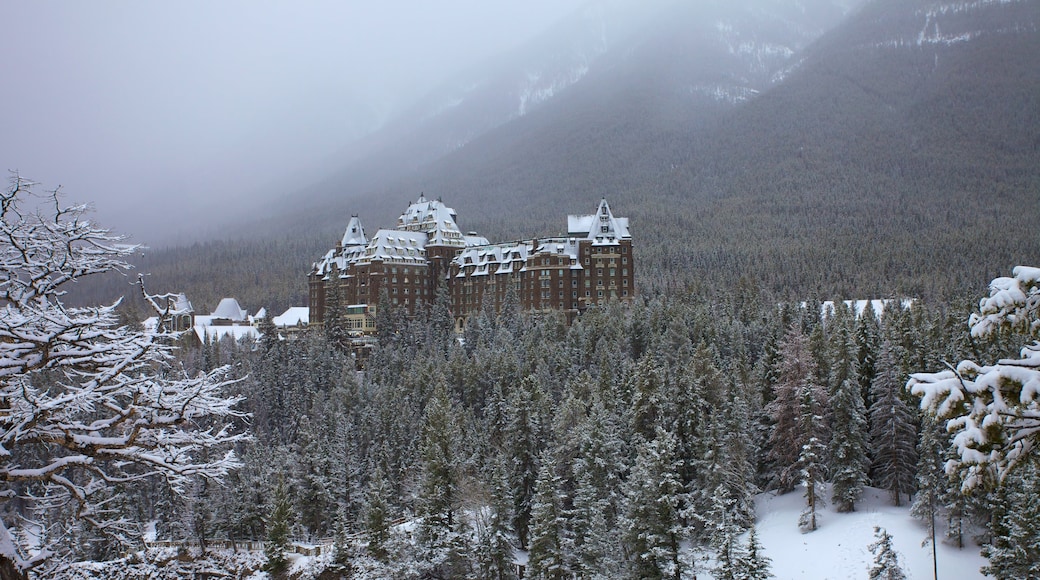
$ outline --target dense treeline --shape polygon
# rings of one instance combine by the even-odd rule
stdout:
[[[158,520],[158,535],[204,545],[213,539],[336,538],[335,567],[347,577],[513,577],[514,549],[528,552],[528,578],[663,578],[711,567],[720,578],[767,566],[738,536],[754,525],[753,495],[761,490],[788,492],[809,481],[803,528],[814,528],[817,508],[826,500],[840,511],[853,511],[866,484],[889,490],[894,503],[914,502],[914,513],[961,546],[979,540],[995,550],[994,571],[1004,570],[1000,557],[1037,540],[1036,530],[1006,505],[1024,500],[1013,487],[995,495],[963,495],[941,467],[951,450],[948,434],[921,420],[903,385],[908,374],[965,358],[993,359],[1010,354],[1017,337],[969,338],[964,323],[968,310],[916,303],[905,310],[892,305],[879,317],[870,307],[859,316],[841,305],[821,318],[821,303],[782,306],[750,285],[726,294],[662,297],[590,311],[568,328],[555,316],[530,316],[512,310],[476,317],[458,341],[445,303],[434,304],[427,315],[410,320],[388,308],[380,317],[380,346],[362,373],[318,330],[288,342],[266,338],[258,345],[216,343],[192,351],[190,364],[203,368],[229,363],[244,379],[235,386],[244,397],[255,442],[240,449],[244,463],[221,487],[200,483],[187,500],[148,496],[143,520]]]

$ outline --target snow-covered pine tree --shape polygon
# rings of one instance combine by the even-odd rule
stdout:
[[[288,553],[290,546],[290,537],[292,510],[292,506],[288,491],[283,481],[279,480],[274,492],[270,514],[266,523],[267,535],[264,547],[265,561],[264,570],[275,578],[282,578],[288,568]]]
[[[791,492],[800,479],[798,464],[802,448],[806,441],[799,419],[803,386],[811,385],[816,372],[816,366],[808,346],[808,340],[801,331],[799,325],[795,324],[789,330],[780,348],[779,381],[773,385],[774,399],[767,404],[766,410],[774,424],[769,439],[769,457],[776,471],[773,482],[779,493]]]
[[[868,546],[869,550],[875,554],[875,559],[869,570],[869,580],[906,580],[906,575],[898,561],[898,556],[892,545],[892,537],[885,529],[874,526],[876,541]]]
[[[984,337],[1006,331],[1019,332],[1033,340],[1021,348],[1019,359],[999,359],[996,364],[984,366],[969,360],[962,361],[954,368],[936,373],[918,373],[912,375],[907,387],[921,399],[921,409],[947,421],[947,429],[953,433],[958,455],[953,465],[964,471],[963,486],[989,485],[1006,477],[1019,463],[1035,460],[1040,442],[1040,389],[1033,387],[1040,379],[1040,298],[1040,268],[1019,266],[1014,269],[1014,276],[997,278],[990,283],[990,296],[980,301],[979,312],[970,317],[972,337]]]
[[[909,496],[915,488],[915,475],[918,471],[918,460],[915,444],[917,438],[912,411],[904,402],[901,395],[904,378],[899,372],[898,357],[894,351],[895,347],[887,339],[881,345],[877,360],[875,378],[871,386],[871,398],[873,402],[870,411],[870,447],[873,452],[873,478],[876,486],[889,491],[896,506],[901,505],[901,495]]]
[[[508,483],[508,475],[502,460],[498,459],[493,462],[489,476],[489,504],[478,517],[476,558],[479,577],[485,580],[513,580],[516,576],[513,555],[512,533],[510,525],[512,501]]]
[[[744,549],[739,540],[739,536],[743,531],[734,519],[733,514],[733,500],[728,497],[728,493],[722,486],[718,486],[712,496],[712,504],[706,530],[709,540],[715,549],[716,559],[716,566],[712,569],[713,577],[718,580],[737,580],[741,578],[741,564],[746,555]]]
[[[842,324],[831,333],[833,348],[831,371],[832,390],[830,400],[831,436],[829,450],[829,463],[832,485],[831,498],[837,512],[852,512],[868,481],[867,474],[869,463],[866,446],[868,433],[865,407],[856,371],[855,344],[848,324]]]
[[[607,515],[613,510],[609,500],[600,496],[600,491],[593,483],[593,471],[589,469],[589,462],[583,458],[576,460],[575,470],[577,483],[574,494],[572,515],[567,522],[569,534],[572,544],[571,553],[567,554],[570,569],[580,578],[604,580],[617,577],[620,571],[617,565],[617,555],[620,551],[620,544],[616,529],[607,525]]]
[[[935,524],[942,518],[942,501],[950,486],[944,467],[949,438],[945,432],[943,425],[926,414],[922,419],[917,453],[918,457],[916,478],[917,488],[910,512],[913,517],[924,523],[928,532],[925,542],[933,542],[939,534]]]
[[[461,436],[455,411],[443,380],[437,382],[430,400],[427,404],[421,435],[420,449],[421,457],[420,494],[418,500],[418,510],[423,519],[420,527],[422,542],[428,549],[437,550],[445,548],[456,530],[458,510],[461,504],[459,485],[460,469],[458,451]]]
[[[800,401],[798,423],[804,439],[796,467],[800,476],[800,481],[805,490],[806,506],[799,519],[799,527],[804,531],[813,531],[817,529],[817,512],[825,506],[823,491],[826,475],[826,447],[824,443],[827,437],[825,420],[827,400],[823,389],[807,381],[802,384],[799,395]]]
[[[557,475],[555,462],[550,452],[546,451],[541,454],[535,494],[532,501],[531,512],[530,547],[527,574],[534,580],[562,580],[568,577],[562,539],[565,523],[563,513],[562,499],[560,495],[560,479]]]
[[[758,538],[756,525],[752,525],[748,533],[748,538],[746,547],[743,552],[738,568],[738,576],[739,580],[766,580],[773,577],[771,570],[771,564],[772,560],[764,554],[762,546]]]
[[[680,578],[684,567],[679,548],[688,535],[679,516],[682,488],[678,480],[674,437],[666,431],[659,429],[652,441],[639,441],[635,463],[624,486],[626,506],[621,524],[622,538],[629,561],[627,577],[634,579],[649,579]]]
[[[983,547],[983,553],[989,560],[989,564],[982,569],[983,573],[1001,580],[1040,578],[1040,498],[1040,469],[1036,460],[1023,465],[1005,480],[996,496],[998,505],[991,520],[990,543]]]
[[[870,389],[875,377],[877,360],[881,343],[881,332],[879,318],[880,313],[873,308],[873,301],[868,301],[863,310],[856,320],[854,337],[856,345],[857,373],[863,397],[868,408],[872,405],[873,400],[870,396]]]
[[[522,549],[527,548],[532,505],[539,468],[538,457],[546,442],[540,437],[541,427],[535,401],[539,387],[535,378],[530,376],[524,378],[512,394],[507,411],[507,422],[505,430],[505,439],[509,455],[507,463],[510,467],[509,477],[514,499],[513,512],[513,526]]]
[[[390,518],[389,491],[384,472],[382,468],[377,466],[374,473],[370,478],[367,492],[364,519],[364,534],[369,555],[379,561],[386,561],[389,555],[388,548],[390,537]]]

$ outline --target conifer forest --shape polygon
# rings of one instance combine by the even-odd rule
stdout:
[[[4,360],[30,361],[5,370],[4,405],[32,417],[5,431],[36,439],[28,444],[6,438],[4,577],[244,577],[252,573],[301,578],[517,578],[522,568],[524,578],[768,578],[770,563],[757,539],[754,497],[761,492],[803,495],[805,508],[791,532],[813,533],[823,505],[853,513],[867,485],[887,491],[893,505],[906,505],[943,543],[982,547],[992,577],[1035,578],[1040,562],[1037,499],[1035,368],[1036,335],[1039,270],[1018,267],[1013,278],[999,278],[980,305],[897,301],[779,303],[750,283],[718,290],[642,296],[632,304],[591,309],[568,326],[560,315],[522,313],[511,299],[500,312],[485,310],[457,335],[445,293],[414,317],[384,301],[378,317],[378,348],[358,372],[340,333],[315,329],[284,341],[268,320],[259,342],[224,341],[167,350],[143,363],[173,382],[159,393],[189,393],[173,407],[139,402],[154,385],[135,382],[133,369],[80,364],[84,339],[66,336],[80,327],[135,334],[108,310],[68,309],[53,352],[75,351],[74,359],[53,367],[15,348],[27,324],[46,329],[61,322],[48,300],[67,278],[125,266],[102,232],[75,219],[82,207],[54,219],[72,229],[47,230],[50,242],[88,239],[101,252],[43,253],[31,242],[40,236],[39,222],[17,219],[19,181],[4,205],[9,248]],[[52,417],[39,408],[109,383],[134,392],[104,400],[56,422],[49,432],[68,432],[64,444],[36,428]],[[887,534],[879,528],[873,577],[900,577]],[[312,570],[290,570],[290,551],[301,544],[326,548]],[[129,416],[141,430],[117,446],[104,432]],[[65,445],[58,461],[41,470],[18,469],[48,455],[54,445]],[[1003,387],[1017,381],[1020,400],[993,410]],[[28,322],[14,315],[34,305],[45,322]],[[994,390],[971,406],[962,403],[970,393],[984,393],[986,380]],[[144,294],[161,315],[164,297]],[[29,376],[39,393],[19,394]]]

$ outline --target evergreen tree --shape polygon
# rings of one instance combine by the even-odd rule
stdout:
[[[529,376],[524,378],[512,395],[507,413],[508,421],[505,431],[505,436],[509,453],[510,472],[509,477],[514,496],[513,515],[513,526],[522,549],[527,548],[532,505],[539,468],[538,457],[544,443],[540,435],[541,427],[535,401],[538,390],[537,380],[533,377]]]
[[[892,536],[882,528],[874,526],[876,541],[868,546],[870,551],[875,554],[875,559],[869,570],[869,580],[906,580],[906,574],[899,565],[898,556],[892,545]]]
[[[267,539],[264,545],[264,550],[266,561],[264,569],[276,578],[283,578],[288,568],[288,553],[290,546],[289,538],[290,534],[292,509],[288,491],[283,481],[279,480],[274,492],[273,501],[273,508],[267,523]]]
[[[895,504],[901,505],[901,495],[910,495],[914,489],[918,458],[914,446],[917,439],[913,422],[913,415],[901,396],[904,382],[898,370],[897,357],[890,342],[884,341],[881,346],[877,361],[877,373],[871,387],[871,396],[873,403],[870,410],[871,430],[870,435],[874,461],[873,477],[876,486],[889,491]]]
[[[573,500],[573,510],[570,518],[567,522],[570,542],[569,551],[569,567],[578,577],[590,579],[607,579],[617,577],[616,555],[620,550],[616,530],[607,525],[607,516],[612,510],[609,500],[600,496],[600,492],[593,482],[594,474],[585,458],[576,460],[575,470],[577,482]]]
[[[1040,498],[1040,466],[1033,460],[1008,477],[996,494],[996,507],[991,522],[991,540],[983,549],[983,553],[990,561],[982,570],[985,574],[1003,580],[1031,578],[1040,578]]]
[[[743,553],[739,566],[739,571],[738,578],[741,580],[765,580],[773,576],[770,570],[771,559],[763,554],[763,548],[758,539],[756,526],[752,525],[749,531],[747,545]]]
[[[680,518],[680,496],[682,491],[676,471],[676,460],[674,456],[674,437],[669,433],[659,429],[654,440],[640,442],[634,466],[624,486],[626,505],[625,514],[621,525],[623,540],[629,554],[628,577],[635,579],[651,579],[680,578],[684,568],[680,558],[680,545],[687,535]]]
[[[830,450],[830,465],[832,477],[832,491],[831,498],[838,512],[849,512],[855,510],[855,504],[859,499],[867,482],[867,468],[869,464],[866,449],[866,415],[859,385],[855,380],[847,379],[840,383],[831,401],[832,432]]]
[[[800,479],[798,464],[806,438],[800,418],[801,399],[805,385],[820,389],[814,381],[816,366],[808,346],[808,340],[795,324],[788,332],[780,348],[780,369],[778,382],[773,385],[774,399],[767,405],[766,410],[774,424],[769,439],[769,457],[773,463],[775,471],[773,482],[779,493],[789,493]]]
[[[858,380],[857,371],[856,349],[850,327],[847,309],[841,308],[838,312],[844,313],[842,318],[835,318],[842,323],[832,332],[832,352],[830,413],[831,433],[829,453],[832,493],[831,498],[838,512],[852,512],[868,481],[867,474],[869,463],[866,446],[868,434],[866,412],[861,387]]]
[[[377,560],[386,561],[388,554],[388,546],[390,535],[389,491],[384,473],[381,468],[377,468],[369,483],[369,487],[366,496],[365,523],[364,528],[368,554]]]
[[[511,580],[516,577],[513,561],[513,546],[510,538],[511,532],[509,523],[511,512],[511,497],[509,493],[506,470],[500,461],[495,461],[490,476],[490,504],[486,510],[484,520],[478,530],[477,561],[480,578],[487,580]]]
[[[935,540],[937,536],[936,521],[941,516],[942,502],[949,488],[949,480],[944,469],[946,450],[949,444],[949,439],[945,432],[943,424],[925,414],[922,421],[919,444],[917,448],[918,454],[917,473],[916,477],[917,489],[910,512],[912,516],[924,523],[928,531],[928,536],[925,541],[932,543],[933,559],[935,556]]]
[[[419,510],[422,516],[421,535],[426,546],[435,550],[446,547],[450,537],[456,530],[456,514],[461,502],[459,486],[460,472],[459,446],[461,437],[455,411],[452,405],[443,381],[439,381],[427,406],[421,434],[421,471]]]
[[[718,580],[736,580],[741,578],[741,565],[746,556],[744,549],[739,540],[739,536],[742,531],[733,518],[733,501],[728,497],[726,492],[721,486],[716,488],[712,498],[712,505],[708,531],[710,540],[716,551],[716,567],[712,570],[714,578]]]
[[[532,502],[530,547],[528,571],[531,578],[541,580],[561,580],[566,577],[564,546],[562,540],[564,528],[564,521],[562,500],[560,493],[561,482],[555,471],[555,465],[550,453],[547,451],[542,454],[535,495]]]
[[[825,504],[822,491],[825,480],[825,458],[826,448],[823,442],[826,440],[825,428],[826,397],[822,389],[813,385],[809,381],[802,384],[800,396],[799,427],[804,436],[804,440],[796,467],[799,473],[801,482],[805,489],[806,506],[799,519],[799,527],[804,531],[813,531],[817,529],[817,513]]]

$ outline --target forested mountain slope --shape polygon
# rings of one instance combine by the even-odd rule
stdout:
[[[566,214],[587,211],[600,196],[607,196],[618,214],[631,217],[640,257],[638,279],[645,291],[699,284],[730,285],[743,278],[787,297],[892,295],[928,296],[977,291],[979,282],[1035,257],[1040,185],[1040,71],[1033,60],[1040,51],[1040,2],[941,2],[874,0],[819,38],[820,23],[837,23],[841,8],[825,2],[829,17],[797,22],[794,14],[781,15],[788,26],[770,27],[785,3],[766,4],[774,10],[728,10],[718,6],[695,13],[676,6],[598,57],[578,81],[531,111],[503,121],[447,154],[414,167],[380,167],[375,161],[353,182],[349,169],[293,196],[296,209],[251,225],[243,239],[151,252],[140,263],[159,286],[186,289],[204,303],[235,292],[250,307],[305,302],[305,274],[311,261],[334,242],[351,213],[360,213],[369,229],[388,224],[418,191],[443,198],[459,212],[460,227],[499,239],[561,232]]]

